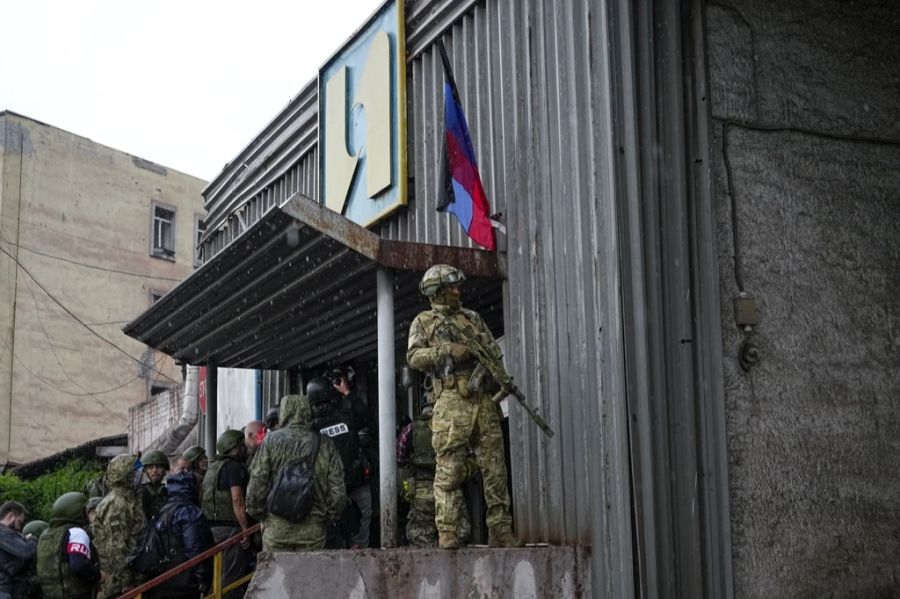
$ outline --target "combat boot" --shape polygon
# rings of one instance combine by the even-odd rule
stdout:
[[[461,546],[458,538],[456,534],[451,532],[439,532],[439,547],[442,549],[457,549]]]
[[[489,530],[489,547],[495,548],[504,547],[521,547],[523,544],[508,526],[502,526]]]

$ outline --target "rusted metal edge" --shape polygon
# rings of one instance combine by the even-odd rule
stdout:
[[[372,260],[377,258],[379,243],[379,237],[374,233],[370,231],[302,194],[297,192],[286,203],[278,209],[303,224],[342,244],[348,248]]]
[[[468,276],[495,278],[504,278],[504,270],[501,266],[502,261],[500,253],[468,248],[437,245],[381,239],[379,250],[376,260],[382,267],[423,272],[435,264],[449,264],[460,269]]]

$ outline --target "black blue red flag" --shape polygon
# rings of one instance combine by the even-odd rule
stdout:
[[[484,190],[478,169],[473,146],[448,57],[442,42],[437,41],[444,69],[444,113],[445,129],[437,210],[453,213],[470,238],[487,250],[496,250],[496,239],[490,216],[490,206]]]

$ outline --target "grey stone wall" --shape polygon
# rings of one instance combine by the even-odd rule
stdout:
[[[713,124],[713,167],[719,251],[727,402],[735,593],[738,598],[861,597],[900,597],[900,280],[900,2],[729,0],[706,5]],[[747,339],[759,349],[760,362],[747,373],[740,368],[737,355],[744,336],[734,324],[731,300],[738,292],[738,278],[759,303],[760,323]],[[735,238],[740,258],[735,271]]]

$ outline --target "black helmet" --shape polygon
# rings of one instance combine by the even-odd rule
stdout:
[[[319,404],[329,401],[333,398],[336,392],[332,383],[323,377],[314,377],[308,383],[306,389],[306,394],[310,404],[314,407]]]
[[[265,417],[264,422],[267,428],[272,429],[278,426],[279,422],[279,411],[278,407],[273,407],[267,412]]]

